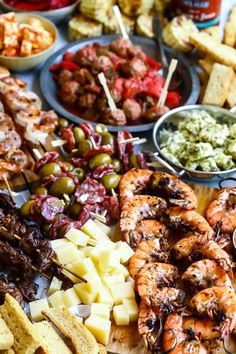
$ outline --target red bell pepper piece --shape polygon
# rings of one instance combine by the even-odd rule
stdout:
[[[159,98],[161,92],[163,87],[163,82],[162,80],[158,80],[150,78],[151,77],[146,77],[143,81],[143,93],[144,93],[150,96],[157,98]]]
[[[74,57],[74,54],[68,51],[66,51],[63,55],[63,61],[72,61]]]
[[[162,66],[161,63],[154,60],[150,57],[148,56],[146,56],[146,62],[151,68],[155,70],[159,70]]]
[[[50,67],[50,71],[57,71],[62,69],[66,69],[74,71],[76,71],[80,69],[78,65],[70,61],[62,60],[61,62],[54,64]]]
[[[175,108],[179,106],[180,106],[181,102],[181,96],[178,92],[174,91],[169,91],[167,95],[166,102],[165,100],[165,105],[169,107],[171,109]]]

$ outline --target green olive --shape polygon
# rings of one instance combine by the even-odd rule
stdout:
[[[67,128],[69,124],[69,123],[66,119],[62,118],[61,117],[58,121],[59,127],[60,129],[65,128]]]
[[[111,159],[110,155],[103,153],[96,155],[92,157],[89,161],[89,165],[90,169],[94,170],[97,167],[105,164],[109,164],[111,163]]]
[[[68,162],[63,162],[63,164],[67,167],[69,172],[72,172],[74,168],[73,164],[72,164]]]
[[[35,192],[39,186],[40,188],[42,183],[41,180],[36,180],[38,181],[34,181],[32,184],[32,188],[31,186],[32,193],[36,193]]]
[[[81,141],[80,142],[78,148],[78,154],[79,156],[83,156],[84,153],[92,149],[92,144],[90,140],[89,139],[85,139]]]
[[[97,124],[94,129],[96,133],[101,134],[108,132],[108,131],[107,127],[103,124]]]
[[[51,175],[55,175],[61,173],[62,171],[60,166],[55,162],[51,162],[46,164],[40,169],[39,174],[42,178],[43,177]]]
[[[85,177],[85,172],[82,168],[76,167],[78,168],[76,168],[71,172],[80,180],[78,181],[82,181]]]
[[[120,172],[122,168],[122,164],[120,160],[115,158],[112,158],[111,163],[113,166],[115,170],[115,172]]]
[[[57,232],[58,239],[59,238],[60,238],[64,237],[67,230],[67,225],[62,225],[64,226],[61,226]]]
[[[101,180],[102,183],[108,191],[112,189],[116,189],[118,187],[121,177],[120,175],[114,174],[110,174],[102,177]]]
[[[25,218],[27,218],[29,216],[32,204],[34,203],[34,200],[30,200],[28,201],[22,205],[21,209],[20,210],[21,215]]]
[[[41,230],[45,236],[48,235],[49,232],[52,225],[52,223],[43,223],[41,229]]]
[[[85,134],[83,130],[79,127],[74,127],[73,130],[74,137],[77,144],[83,140],[85,140]]]
[[[75,184],[72,178],[68,177],[61,177],[52,184],[49,190],[49,194],[56,196],[61,196],[64,194],[72,194],[75,189]]]
[[[68,211],[69,215],[69,217],[74,218],[72,219],[77,219],[79,213],[81,212],[82,208],[81,204],[77,203],[74,203],[74,204],[70,206]]]
[[[68,200],[64,200],[64,212],[67,212],[70,205],[70,202],[72,201]]]
[[[47,189],[46,188],[41,186],[42,187],[38,187],[35,191],[34,193],[38,195],[47,195],[48,193]]]
[[[102,140],[101,144],[103,145],[107,145],[108,144],[112,146],[113,148],[115,145],[115,138],[112,134],[108,133],[104,133],[103,137],[102,135]]]
[[[140,169],[138,168],[140,168],[137,160],[137,156],[134,154],[133,153],[130,157],[130,162],[132,167]]]

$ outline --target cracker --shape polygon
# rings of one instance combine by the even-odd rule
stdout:
[[[236,69],[236,50],[228,46],[223,44],[217,43],[206,33],[201,32],[203,33],[191,33],[190,38],[190,42],[195,46],[201,51],[208,55],[209,57],[215,61],[225,65],[230,66],[235,69]]]
[[[101,344],[98,344],[99,349],[98,354],[107,354],[107,352],[105,346]]]
[[[78,354],[98,354],[98,345],[94,337],[88,329],[82,324],[78,321],[77,317],[70,313],[70,311],[65,307],[56,308],[47,310],[42,312],[44,316],[50,320],[62,333],[65,337],[69,338],[71,343],[72,351]]]
[[[5,297],[4,305],[0,306],[0,311],[1,315],[14,336],[14,340],[13,349],[19,354],[33,354],[39,348],[43,349],[37,335],[37,332],[33,325],[29,320],[17,301],[13,297],[7,293]]]
[[[11,348],[14,342],[14,338],[12,333],[8,327],[6,323],[0,315],[0,350],[3,350]]]
[[[234,47],[236,38],[235,26],[234,23],[230,22],[227,22],[224,28],[224,43],[229,46],[232,47]]]
[[[208,27],[202,31],[210,35],[216,42],[221,43],[221,37],[220,30],[219,26],[210,26],[212,27]]]
[[[35,326],[40,337],[41,337],[45,347],[47,350],[47,354],[63,353],[64,354],[72,354],[72,352],[61,338],[47,321],[40,321],[42,322],[35,323],[34,326]]]
[[[15,354],[16,352],[11,348],[6,350],[2,350],[1,349],[0,354]]]
[[[202,103],[205,104],[220,106],[222,107],[224,104],[228,95],[229,90],[231,84],[234,77],[234,73],[233,69],[227,66],[216,63],[215,63],[212,70],[206,89],[203,99]]]
[[[209,76],[211,72],[214,64],[215,62],[209,57],[205,57],[204,59],[200,59],[199,62],[199,64],[205,72],[206,72]]]
[[[236,74],[234,74],[234,77],[230,86],[228,94],[226,100],[226,106],[230,109],[234,106],[236,105]]]

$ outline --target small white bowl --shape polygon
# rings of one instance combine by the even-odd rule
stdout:
[[[21,72],[30,70],[45,61],[52,53],[54,49],[58,36],[58,32],[55,26],[52,22],[45,18],[41,16],[29,13],[17,13],[16,16],[17,22],[22,23],[27,23],[29,19],[33,17],[38,19],[42,23],[43,27],[53,35],[54,40],[51,46],[39,53],[32,55],[24,57],[11,57],[0,55],[0,64],[12,70]]]
[[[54,22],[54,23],[58,23],[64,19],[72,13],[76,8],[80,1],[81,0],[77,0],[76,2],[71,5],[61,8],[53,10],[45,11],[26,11],[29,13],[39,15],[44,17]],[[4,1],[0,1],[0,8],[5,12],[15,12],[17,13],[26,12],[25,10],[21,10],[11,6],[7,5]]]

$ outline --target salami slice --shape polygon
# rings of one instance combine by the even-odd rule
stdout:
[[[75,149],[75,140],[74,135],[72,130],[68,128],[63,128],[60,133],[63,140],[64,138],[67,142],[66,146],[68,147],[68,151],[71,152]]]
[[[94,133],[94,129],[93,126],[89,123],[81,123],[79,126],[84,132],[87,140],[90,136],[93,136],[95,132]]]
[[[41,168],[46,164],[50,162],[56,161],[58,159],[59,155],[56,151],[52,151],[50,152],[46,152],[43,157],[38,160],[35,164],[34,166],[34,170],[37,174]]]
[[[71,163],[76,167],[83,168],[83,169],[87,169],[88,165],[88,161],[82,158],[72,157],[68,158],[67,161]]]
[[[126,143],[126,153],[130,154],[129,155],[133,154],[134,150],[134,146],[132,142],[128,142],[130,143]],[[128,131],[124,130],[124,133],[125,139],[129,139],[133,138],[132,134]]]
[[[137,156],[137,160],[138,164],[141,169],[148,169],[146,158],[145,154],[142,152],[138,152],[136,156]]]
[[[112,196],[105,196],[102,206],[100,203],[101,208],[103,208],[103,210],[101,211],[107,210],[106,217],[106,223],[107,225],[114,224],[119,218],[120,213],[119,210],[119,203],[118,199]]]
[[[77,202],[84,205],[85,204],[93,204],[103,202],[106,193],[106,189],[105,188],[102,184],[90,178],[85,180],[82,184],[77,186],[75,193],[75,195]]]
[[[113,149],[111,145],[107,144],[108,145],[97,146],[84,153],[83,157],[87,159],[89,159],[94,156],[101,153],[105,153],[111,155],[113,153]]]
[[[47,187],[49,187],[56,181],[62,177],[71,177],[69,178],[73,179],[74,183],[77,185],[79,182],[78,178],[70,172],[68,172],[70,171],[54,175],[45,176],[42,181],[42,186],[49,188]]]
[[[101,214],[101,213],[104,209],[102,211],[101,205],[97,204],[87,204],[83,206],[83,208],[78,217],[78,219],[82,224],[81,226],[85,224],[88,220],[92,218],[90,214],[90,212],[96,213],[97,214]]]
[[[106,165],[104,165],[98,166],[95,170],[92,175],[92,178],[97,179],[99,179],[106,175],[114,173],[114,166],[110,164]]]
[[[123,160],[123,157],[125,153],[126,148],[126,144],[121,142],[124,140],[125,140],[125,138],[124,131],[118,131],[117,142],[118,152],[118,156],[120,160]]]
[[[125,153],[123,157],[123,160],[124,168],[126,172],[129,171],[130,167],[129,162],[129,157],[128,153]]]
[[[60,218],[54,222],[50,229],[50,237],[51,239],[55,239],[59,238],[58,236],[58,232],[60,228],[72,222],[73,221],[69,218],[65,216]]]
[[[47,222],[49,222],[53,221],[56,215],[62,213],[64,210],[64,205],[63,201],[55,197],[50,197],[48,198],[42,202],[41,207],[41,214]]]

